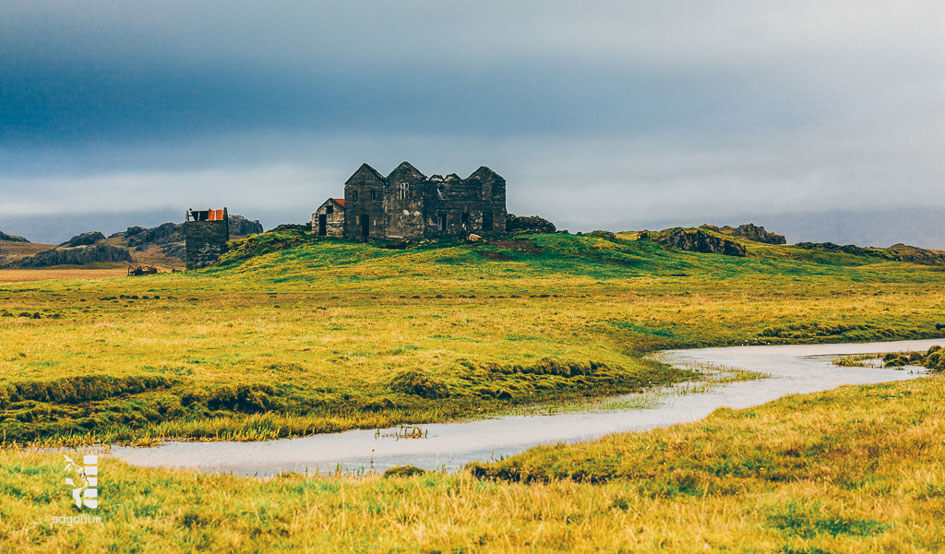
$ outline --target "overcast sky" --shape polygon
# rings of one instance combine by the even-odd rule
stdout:
[[[477,1],[316,2],[310,1],[178,0],[0,0],[0,216],[157,211],[180,213],[187,207],[227,205],[235,213],[268,214],[266,224],[303,220],[325,197],[341,195],[344,180],[364,161],[386,174],[404,159],[426,173],[469,173],[486,164],[507,178],[510,212],[541,214],[573,228],[724,215],[945,206],[945,2],[938,0],[767,1],[763,0]]]

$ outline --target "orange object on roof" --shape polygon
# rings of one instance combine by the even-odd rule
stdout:
[[[344,207],[345,205],[345,199],[343,198],[334,198],[333,200],[341,206]]]
[[[224,218],[224,210],[209,210],[208,219],[210,221],[222,221]]]

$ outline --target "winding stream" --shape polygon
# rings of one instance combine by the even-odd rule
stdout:
[[[835,356],[900,351],[923,351],[934,345],[945,345],[945,338],[877,343],[731,347],[664,351],[657,355],[663,362],[686,367],[703,364],[763,372],[771,378],[715,385],[704,392],[662,396],[654,407],[541,415],[517,415],[461,422],[422,425],[426,438],[398,439],[393,436],[400,428],[377,431],[361,430],[258,442],[168,442],[152,447],[113,447],[110,454],[133,465],[264,476],[290,471],[311,473],[336,470],[340,466],[352,472],[372,467],[379,471],[398,465],[414,465],[424,468],[454,470],[471,461],[485,461],[517,453],[539,444],[586,441],[616,432],[638,431],[698,420],[720,407],[749,408],[790,394],[818,392],[850,384],[867,384],[910,379],[929,374],[921,368],[889,369],[833,366]]]

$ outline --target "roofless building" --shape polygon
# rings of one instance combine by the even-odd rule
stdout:
[[[320,206],[312,217],[312,231],[322,236],[341,236],[359,240],[378,239],[428,238],[505,232],[506,214],[506,180],[484,165],[464,180],[455,174],[426,176],[407,162],[403,162],[386,177],[365,163],[345,182],[344,198],[330,199]]]

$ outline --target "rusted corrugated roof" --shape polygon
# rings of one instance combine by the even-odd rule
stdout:
[[[345,205],[345,199],[343,198],[334,198],[331,200],[333,200],[341,206],[344,207]]]

